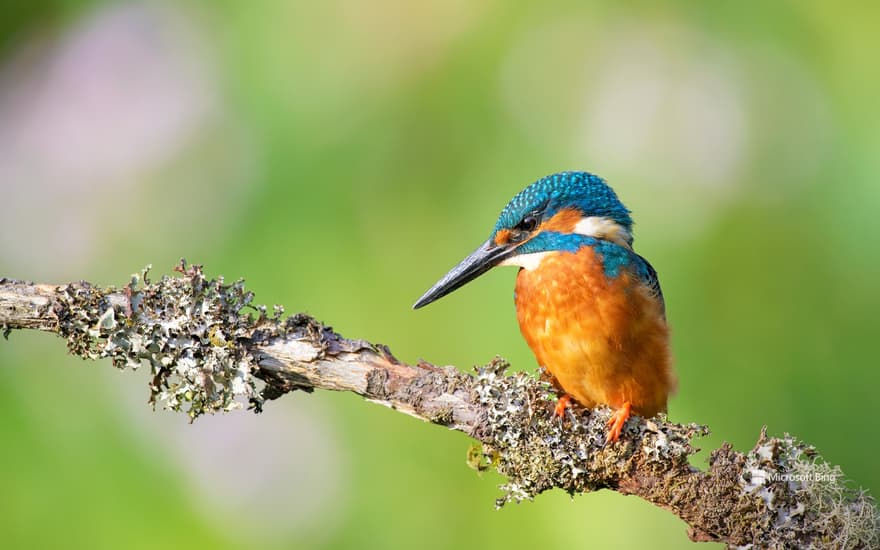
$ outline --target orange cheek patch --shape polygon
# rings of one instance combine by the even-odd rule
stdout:
[[[573,233],[576,225],[584,216],[576,209],[572,208],[567,208],[561,210],[548,220],[542,223],[539,227],[537,232],[545,231],[549,231],[561,233]]]
[[[494,238],[495,244],[499,246],[504,245],[509,243],[511,235],[511,231],[508,229],[500,229],[496,234]]]

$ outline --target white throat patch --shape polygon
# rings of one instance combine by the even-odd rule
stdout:
[[[506,259],[497,265],[506,266],[518,266],[530,271],[537,268],[545,257],[552,252],[547,251],[539,252],[527,254],[516,255]]]

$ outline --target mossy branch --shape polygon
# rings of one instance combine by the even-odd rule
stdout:
[[[709,432],[705,426],[673,424],[664,418],[630,420],[619,443],[603,444],[609,409],[570,409],[564,421],[552,416],[553,395],[546,383],[522,373],[506,374],[507,364],[499,358],[471,374],[422,362],[411,366],[396,359],[385,346],[344,338],[302,313],[284,318],[282,308],[257,306],[241,280],[227,285],[222,278],[207,280],[200,267],[181,264],[174,269],[179,274],[149,281],[147,268],[121,288],[100,288],[85,282],[51,285],[0,279],[0,326],[7,338],[12,329],[35,329],[54,333],[66,339],[69,353],[88,359],[109,358],[117,368],[135,368],[147,361],[151,370],[151,401],[188,414],[193,419],[202,414],[246,405],[259,412],[266,402],[295,390],[347,390],[415,417],[466,433],[483,444],[471,457],[471,465],[480,469],[494,467],[508,479],[497,505],[529,499],[556,487],[573,494],[605,488],[640,497],[675,514],[690,526],[689,537],[696,541],[720,541],[730,546],[880,548],[880,513],[870,495],[850,487],[839,468],[823,462],[814,449],[789,436],[769,438],[764,430],[752,451],[740,453],[727,444],[712,452],[705,472],[690,466],[688,459],[696,450],[692,439]]]

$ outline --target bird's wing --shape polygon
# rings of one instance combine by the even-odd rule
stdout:
[[[637,254],[635,254],[639,268],[638,273],[643,282],[650,287],[660,301],[665,317],[665,302],[657,273],[651,264],[643,257]]]

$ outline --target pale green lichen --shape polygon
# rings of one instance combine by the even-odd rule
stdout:
[[[873,500],[866,492],[854,489],[847,480],[838,466],[832,466],[823,461],[815,449],[786,434],[781,438],[769,438],[763,430],[760,440],[752,451],[746,454],[740,481],[743,491],[768,510],[772,523],[766,530],[767,535],[748,547],[785,547],[795,545],[810,548],[832,548],[851,549],[880,547],[880,514]]]
[[[480,431],[474,434],[484,443],[480,462],[470,456],[470,464],[481,470],[493,465],[508,478],[496,506],[528,500],[549,489],[560,488],[573,495],[603,488],[639,495],[653,503],[672,509],[692,526],[691,537],[700,541],[727,540],[731,545],[749,548],[878,548],[878,512],[873,500],[863,492],[850,489],[839,470],[822,462],[814,450],[791,437],[769,438],[765,432],[751,453],[736,453],[728,444],[712,453],[708,471],[699,471],[687,462],[696,451],[691,439],[709,432],[704,426],[671,424],[662,416],[647,420],[635,417],[629,421],[618,443],[605,444],[606,423],[612,412],[607,407],[567,410],[564,420],[553,416],[554,392],[550,386],[523,373],[505,374],[506,363],[499,359],[478,370],[474,386],[475,400],[484,409]]]
[[[804,522],[818,533],[822,533],[822,538],[816,541],[820,546],[838,548],[880,548],[880,514],[872,498],[863,490],[857,490],[849,485],[839,467],[814,459],[798,461],[793,468],[796,478],[804,480],[796,491],[796,498],[802,505]]]
[[[258,409],[262,402],[254,375],[256,362],[238,342],[252,338],[255,329],[262,328],[277,333],[283,330],[281,320],[283,309],[277,305],[270,316],[264,306],[252,306],[253,295],[244,289],[242,279],[227,285],[222,278],[206,280],[199,265],[187,267],[182,261],[177,270],[180,276],[163,276],[157,282],[148,279],[149,267],[132,277],[128,285],[120,289],[97,289],[85,283],[71,284],[60,289],[56,313],[59,323],[59,333],[66,338],[71,353],[90,359],[110,358],[117,368],[136,368],[146,361],[150,366],[152,376],[150,402],[162,402],[170,410],[185,411],[192,419],[204,413],[230,410],[248,402]]]
[[[691,437],[705,433],[705,428],[695,425],[683,426],[657,421],[649,421],[636,417],[628,421],[619,443],[606,446],[607,423],[612,411],[606,407],[591,409],[568,409],[565,419],[556,418],[552,413],[555,396],[549,383],[537,382],[525,373],[503,374],[508,364],[499,358],[488,366],[478,369],[475,385],[478,403],[485,408],[485,432],[480,439],[492,441],[484,451],[490,459],[496,462],[498,471],[509,478],[501,488],[506,493],[495,502],[498,508],[511,501],[530,500],[543,491],[558,487],[575,494],[613,486],[616,481],[629,473],[637,456],[643,468],[678,466],[686,465],[688,456],[696,451],[690,444]]]

